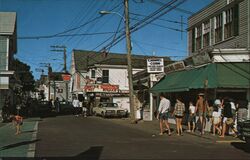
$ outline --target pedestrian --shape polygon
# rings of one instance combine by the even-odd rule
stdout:
[[[248,108],[248,100],[244,99],[238,99],[240,100],[236,101],[237,115],[237,122],[241,122],[247,120]]]
[[[205,121],[206,113],[206,101],[204,99],[204,95],[203,93],[199,93],[198,95],[198,99],[196,103],[196,110],[195,108],[196,116],[197,114],[200,121],[201,126],[200,129],[200,133],[201,135],[204,134]]]
[[[238,133],[235,127],[234,128],[234,124],[233,117],[231,104],[228,98],[225,98],[224,100],[223,115],[224,116],[223,119],[222,133],[220,137],[223,138],[224,138],[226,130],[228,127],[232,129],[234,136],[237,137],[237,133]]]
[[[157,118],[159,121],[160,127],[160,131],[159,135],[163,135],[163,123],[164,123],[168,131],[168,134],[170,137],[171,133],[170,127],[168,121],[169,116],[170,102],[169,100],[165,98],[163,94],[161,94],[160,97],[161,101],[160,99],[160,102],[158,110]]]
[[[189,102],[189,110],[188,125],[188,131],[186,132],[194,132],[195,128],[195,117],[196,119],[195,112],[195,107],[192,102]],[[192,124],[192,130],[191,127],[191,122]]]
[[[16,131],[15,135],[17,135],[21,133],[21,125],[23,125],[23,117],[17,114],[18,115],[11,115],[12,119],[13,125],[15,125]]]
[[[213,112],[212,115],[213,129],[213,134],[214,136],[217,129],[219,135],[221,135],[221,129],[218,127],[220,127],[221,119],[221,112],[219,112],[219,110],[218,106],[214,106]]]
[[[72,103],[74,108],[74,115],[78,117],[79,115],[78,116],[79,112],[80,104],[79,100],[75,97]]]
[[[60,113],[60,102],[58,97],[57,96],[54,102],[54,105],[57,113]]]
[[[182,122],[183,116],[184,118],[185,107],[184,102],[183,104],[180,97],[178,97],[177,99],[176,97],[176,102],[174,110],[174,114],[176,119],[176,127],[178,137],[179,135],[183,135]]]

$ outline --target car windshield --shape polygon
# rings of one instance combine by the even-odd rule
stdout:
[[[119,106],[115,103],[103,103],[103,107],[110,107],[117,108]]]

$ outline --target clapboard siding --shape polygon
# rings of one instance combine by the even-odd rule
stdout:
[[[248,25],[248,21],[249,17],[248,12],[248,4],[249,6],[248,0],[244,0],[244,1],[241,0],[239,4],[239,32],[238,36],[235,36],[223,41],[218,43],[214,43],[214,34],[215,36],[214,29],[214,20],[211,21],[211,44],[212,48],[219,48],[223,49],[230,48],[247,48],[248,44],[248,38],[249,34]],[[189,35],[188,41],[189,39],[188,47],[189,51],[189,55],[192,55],[196,53],[192,53],[192,29],[209,19],[213,19],[214,17],[215,16],[225,10],[226,5],[227,7],[226,0],[217,0],[210,4],[210,5],[199,12],[190,17],[189,20],[188,37]],[[207,49],[208,48],[203,48],[203,50]]]

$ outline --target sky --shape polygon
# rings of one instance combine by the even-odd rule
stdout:
[[[0,12],[17,12],[17,54],[14,56],[26,64],[30,65],[35,79],[39,79],[41,74],[37,69],[44,69],[46,74],[48,69],[44,68],[44,63],[50,63],[54,72],[60,72],[63,68],[63,53],[51,51],[55,45],[61,46],[63,45],[67,47],[67,70],[70,70],[71,58],[72,49],[99,51],[107,44],[113,40],[106,41],[108,37],[114,37],[117,30],[123,31],[124,25],[122,17],[124,12],[123,0],[0,0]],[[198,11],[214,0],[187,0],[177,7],[179,8],[165,14],[151,23],[131,34],[132,54],[152,56],[168,56],[174,60],[179,60],[183,59],[188,55],[187,46],[187,34],[186,30],[188,26],[188,18],[191,14]],[[132,26],[142,19],[160,8],[164,4],[170,2],[170,0],[129,0],[130,26]],[[115,53],[126,53],[126,43],[125,39],[110,48],[110,52]],[[113,11],[119,14],[109,14],[101,16],[98,12],[102,10]],[[104,45],[98,45],[105,42]],[[180,32],[182,30],[185,32]]]

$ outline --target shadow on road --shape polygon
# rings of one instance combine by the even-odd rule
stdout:
[[[29,130],[27,131],[22,131],[22,135],[24,133],[32,133],[38,131],[36,130]]]
[[[72,158],[75,159],[85,159],[98,160],[100,157],[101,153],[103,149],[103,146],[94,146],[90,148],[86,151],[79,154]]]
[[[17,147],[30,144],[32,143],[36,143],[36,142],[40,141],[40,139],[36,139],[36,140],[29,141],[25,141],[13,144],[12,144],[5,146],[1,147],[0,150],[1,152],[1,150],[5,150]]]
[[[231,145],[235,147],[237,149],[242,150],[247,153],[250,153],[250,145],[247,144],[242,142],[232,142]]]

